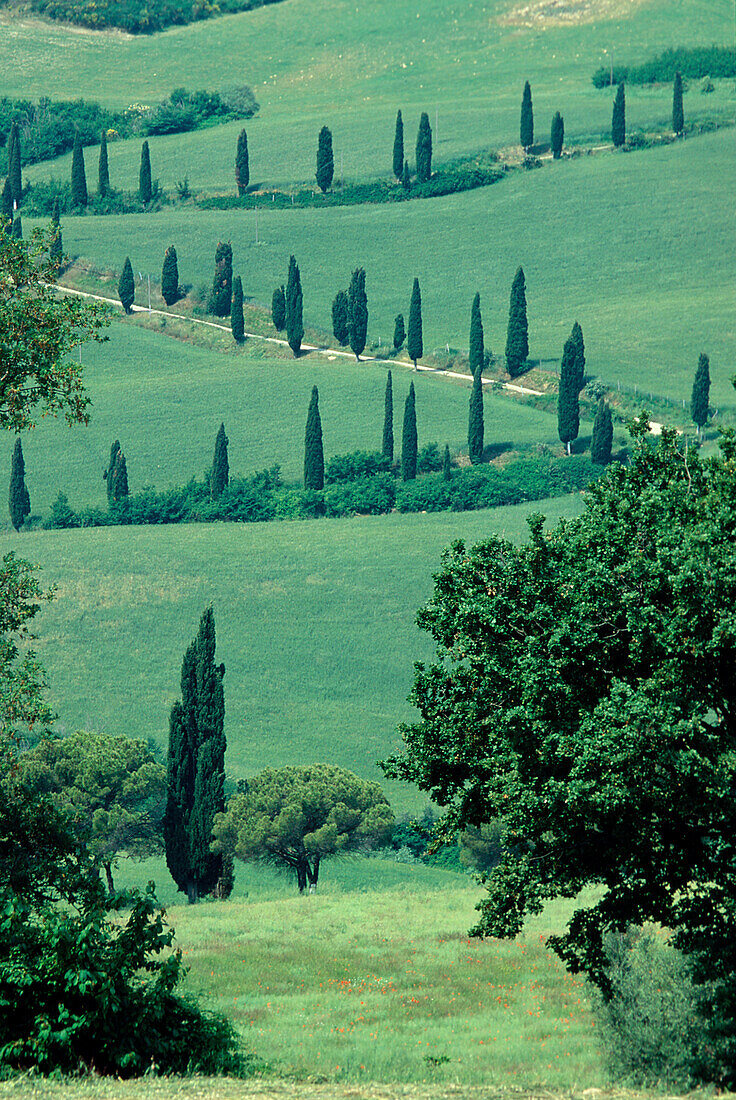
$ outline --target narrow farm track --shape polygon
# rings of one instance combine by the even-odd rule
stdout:
[[[168,311],[133,305],[131,311],[174,319],[231,333],[229,326]],[[57,284],[55,289],[64,293],[89,299],[110,305],[117,309],[122,309],[120,302],[115,299]],[[301,344],[302,352],[313,352],[331,359],[338,357],[354,360],[354,354],[345,350],[307,344]],[[532,388],[496,380],[483,378],[483,384],[491,386],[495,385],[523,395],[543,396],[542,392]],[[468,381],[472,381],[472,375],[465,373],[440,369],[418,364],[417,371]],[[412,364],[404,361],[363,355],[360,361],[400,367],[407,370],[413,370]],[[245,338],[285,347],[289,346],[286,340],[245,332]]]

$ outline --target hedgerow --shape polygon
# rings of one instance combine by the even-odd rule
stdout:
[[[594,87],[601,88],[626,81],[631,84],[646,84],[672,82],[678,70],[683,78],[698,79],[705,77],[730,78],[736,76],[736,47],[715,46],[670,48],[654,58],[637,66],[600,67],[592,76]]]
[[[247,11],[278,1],[274,0],[217,0],[216,4],[208,0],[195,0],[190,4],[179,3],[175,0],[157,0],[155,5],[145,0],[28,0],[27,8],[48,18],[98,29],[115,27],[133,34],[150,34],[175,25],[184,25],[222,14]]]

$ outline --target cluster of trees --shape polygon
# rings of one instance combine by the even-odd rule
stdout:
[[[78,208],[85,208],[89,202],[89,197],[83,147],[80,134],[76,132],[72,153],[71,174],[71,194],[73,205]],[[148,204],[160,191],[158,180],[153,181],[152,174],[149,144],[147,140],[142,143],[137,196],[143,204]],[[103,130],[100,136],[100,150],[99,154],[97,194],[102,199],[109,197],[113,192],[110,182],[107,140],[107,131]]]
[[[523,89],[520,116],[520,144],[525,151],[529,151],[534,144],[534,122],[533,105],[530,84],[526,81]],[[550,133],[550,145],[554,159],[560,159],[564,143],[564,119],[558,110],[552,118]]]

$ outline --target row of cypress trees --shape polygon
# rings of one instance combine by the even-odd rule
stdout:
[[[86,207],[89,202],[89,197],[83,148],[80,135],[76,132],[72,153],[71,174],[71,183],[72,201],[75,207]],[[139,176],[138,196],[142,202],[148,203],[153,199],[154,189],[148,140],[142,143]],[[98,169],[98,181],[97,194],[101,199],[113,193],[110,183],[107,141],[107,134],[104,129],[101,133]]]

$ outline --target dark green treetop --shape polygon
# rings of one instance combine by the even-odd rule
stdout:
[[[611,409],[602,396],[598,402],[593,428],[591,442],[591,460],[595,463],[601,465],[607,465],[611,459],[613,436],[613,425]]]
[[[427,112],[422,112],[418,132],[416,146],[416,167],[417,179],[421,182],[427,181],[431,178],[432,146],[432,133]]]
[[[577,365],[577,347],[575,341],[570,336],[565,343],[561,362],[558,399],[558,434],[561,441],[566,445],[567,453],[570,454],[570,443],[577,438],[579,430],[579,395]]]
[[[212,467],[209,480],[211,500],[218,500],[229,483],[228,439],[225,432],[224,423],[221,423],[216,437]]]
[[[506,349],[505,353],[508,373],[514,378],[524,370],[529,352],[527,310],[525,287],[525,279],[523,269],[519,266],[511,287]]]
[[[334,160],[331,130],[324,125],[319,132],[316,170],[315,179],[323,194],[331,188],[334,174]]]
[[[700,353],[694,380],[691,399],[691,416],[698,429],[700,435],[708,419],[710,383],[709,357],[704,353]]]
[[[402,432],[402,452],[401,456],[402,476],[404,481],[416,479],[417,469],[418,439],[417,432],[416,407],[414,385],[412,381],[405,403]]]
[[[246,129],[242,129],[238,138],[235,163],[235,176],[238,193],[241,196],[246,193],[249,183],[250,178],[249,167],[249,155]]]
[[[139,173],[139,196],[142,202],[147,203],[151,201],[153,193],[153,189],[149,145],[147,140],[142,143],[140,168]]]
[[[418,278],[414,277],[410,306],[408,326],[407,349],[409,356],[413,361],[415,370],[417,369],[417,362],[423,353],[423,337],[421,293]]]
[[[129,257],[126,257],[122,271],[118,283],[118,292],[121,303],[126,314],[130,314],[135,296],[135,284],[133,271],[131,262]]]
[[[366,274],[364,268],[357,268],[352,274],[348,292],[348,308],[350,337],[350,346],[358,361],[365,347],[367,338],[368,312],[367,297],[365,286]]]
[[[118,454],[121,450],[121,443],[116,439],[111,446],[111,450],[107,468],[103,473],[103,479],[106,483],[106,487],[108,502],[109,505],[113,499],[113,480],[116,462]]]
[[[553,159],[558,159],[561,157],[564,141],[564,119],[558,110],[553,117],[551,125],[551,135],[550,137]]]
[[[304,471],[304,489],[320,491],[324,488],[324,461],[321,418],[320,419],[318,387],[314,386],[312,392],[309,406],[305,432]]]
[[[395,318],[395,322],[393,340],[393,347],[396,353],[401,349],[406,339],[405,325],[403,314],[399,313]]]
[[[116,456],[112,477],[111,500],[113,503],[124,500],[129,494],[129,489],[126,458],[120,449]]]
[[[208,311],[216,316],[225,317],[231,313],[232,291],[232,247],[230,243],[218,242],[215,253],[215,266],[212,289],[208,304]]]
[[[303,299],[299,268],[293,255],[290,257],[285,297],[285,316],[287,340],[295,357],[299,354],[304,333],[303,316]]]
[[[674,75],[673,92],[672,121],[672,126],[673,132],[679,135],[684,131],[683,87],[681,74],[678,70]]]
[[[404,162],[404,130],[401,110],[398,110],[396,119],[394,143],[393,148],[393,173],[397,180],[401,181],[403,172]]]
[[[174,305],[179,298],[179,278],[177,253],[174,245],[170,245],[166,250],[162,266],[161,287],[162,296],[168,306]]]
[[[623,82],[618,84],[612,112],[612,142],[615,147],[620,147],[625,144],[626,136],[625,97],[625,87]]]
[[[534,130],[532,98],[530,84],[526,81],[523,91],[521,107],[520,122],[520,144],[525,149],[531,147],[534,143]]]
[[[9,508],[11,521],[15,530],[19,531],[30,512],[30,500],[25,481],[25,466],[20,435],[17,435],[12,456],[9,496]]]
[[[332,325],[335,338],[341,346],[345,346],[349,342],[350,336],[350,320],[348,296],[347,291],[341,290],[336,295],[332,304]]]
[[[107,131],[103,128],[101,132],[100,143],[100,149],[98,167],[98,194],[101,198],[107,196],[111,190],[110,185],[107,140]]]
[[[284,284],[274,290],[272,298],[272,306],[271,311],[273,324],[277,331],[283,331],[286,326],[286,306]]]
[[[443,467],[442,471],[444,480],[449,482],[452,478],[452,461],[450,453],[449,444],[446,443],[443,458]]]
[[[578,321],[575,321],[571,333],[571,338],[575,345],[575,382],[578,394],[582,390],[585,384],[585,367],[586,363],[585,354],[585,347],[582,329]]]

